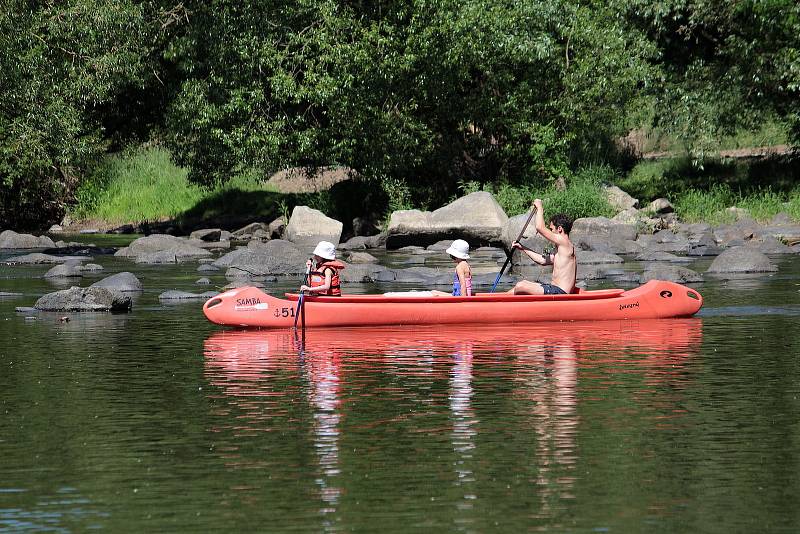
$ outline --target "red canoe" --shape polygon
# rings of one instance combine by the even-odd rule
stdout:
[[[671,282],[653,280],[633,290],[611,289],[579,292],[575,294],[534,296],[482,293],[472,297],[396,296],[374,295],[348,295],[339,297],[307,296],[305,300],[305,325],[309,327],[445,324],[499,324],[556,321],[647,319],[690,317],[702,307],[703,297],[693,289]],[[273,297],[254,287],[247,286],[230,290],[210,299],[204,304],[203,311],[209,320],[218,324],[241,327],[288,328],[294,326],[298,295],[288,293],[286,300]]]

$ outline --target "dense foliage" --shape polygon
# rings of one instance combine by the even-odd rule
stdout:
[[[121,87],[141,79],[147,56],[147,48],[141,44],[148,41],[142,6],[128,0],[74,0],[59,2],[32,2],[20,0],[5,0],[0,15],[0,157],[0,226],[12,223],[21,227],[54,219],[62,212],[71,192],[98,154],[104,150],[105,139],[96,110],[114,99]]]
[[[282,167],[342,165],[381,187],[390,206],[429,206],[452,196],[460,183],[475,182],[478,187],[512,185],[547,187],[555,178],[569,178],[583,165],[616,161],[614,140],[647,119],[665,127],[701,151],[715,135],[768,119],[789,124],[795,141],[800,139],[800,8],[794,1],[624,0],[459,0],[213,0],[175,4],[162,0],[85,0],[45,1],[3,0],[0,26],[0,227],[49,223],[60,215],[77,185],[103,152],[132,140],[152,140],[167,146],[195,183],[211,186],[244,171],[267,174]]]

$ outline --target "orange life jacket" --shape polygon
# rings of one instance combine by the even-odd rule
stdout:
[[[313,294],[328,296],[341,296],[340,279],[338,271],[345,267],[343,263],[336,260],[332,260],[317,265],[316,270],[309,273],[309,284],[312,288],[324,285],[325,281],[325,270],[329,268],[332,272],[330,288],[324,292],[316,292]]]

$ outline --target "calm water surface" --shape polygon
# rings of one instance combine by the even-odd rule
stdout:
[[[21,315],[14,310],[57,288],[39,277],[48,267],[0,267],[0,291],[22,293],[0,300],[0,532],[222,532],[226,531],[691,532],[798,532],[800,487],[800,327],[800,266],[795,258],[782,258],[778,275],[698,284],[707,304],[699,316],[688,320],[541,324],[498,327],[439,327],[308,330],[304,351],[291,332],[233,331],[207,323],[197,302],[170,306],[159,304],[158,294],[167,289],[198,290],[196,264],[135,269],[146,288],[129,315],[70,314],[70,322],[59,322],[60,314]],[[122,259],[99,257],[108,274],[133,267]],[[282,282],[268,290],[280,295],[291,283]]]

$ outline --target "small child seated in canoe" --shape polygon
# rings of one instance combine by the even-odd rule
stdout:
[[[345,267],[343,263],[336,260],[336,252],[335,247],[332,243],[325,241],[320,241],[313,252],[313,257],[315,266],[312,270],[312,260],[307,260],[307,268],[309,271],[308,285],[301,285],[300,292],[328,296],[341,296],[339,271]]]
[[[467,242],[457,238],[446,251],[446,252],[456,264],[454,274],[453,288],[452,293],[448,293],[436,290],[432,291],[434,296],[473,296],[471,270],[468,261],[469,257],[469,246]]]

